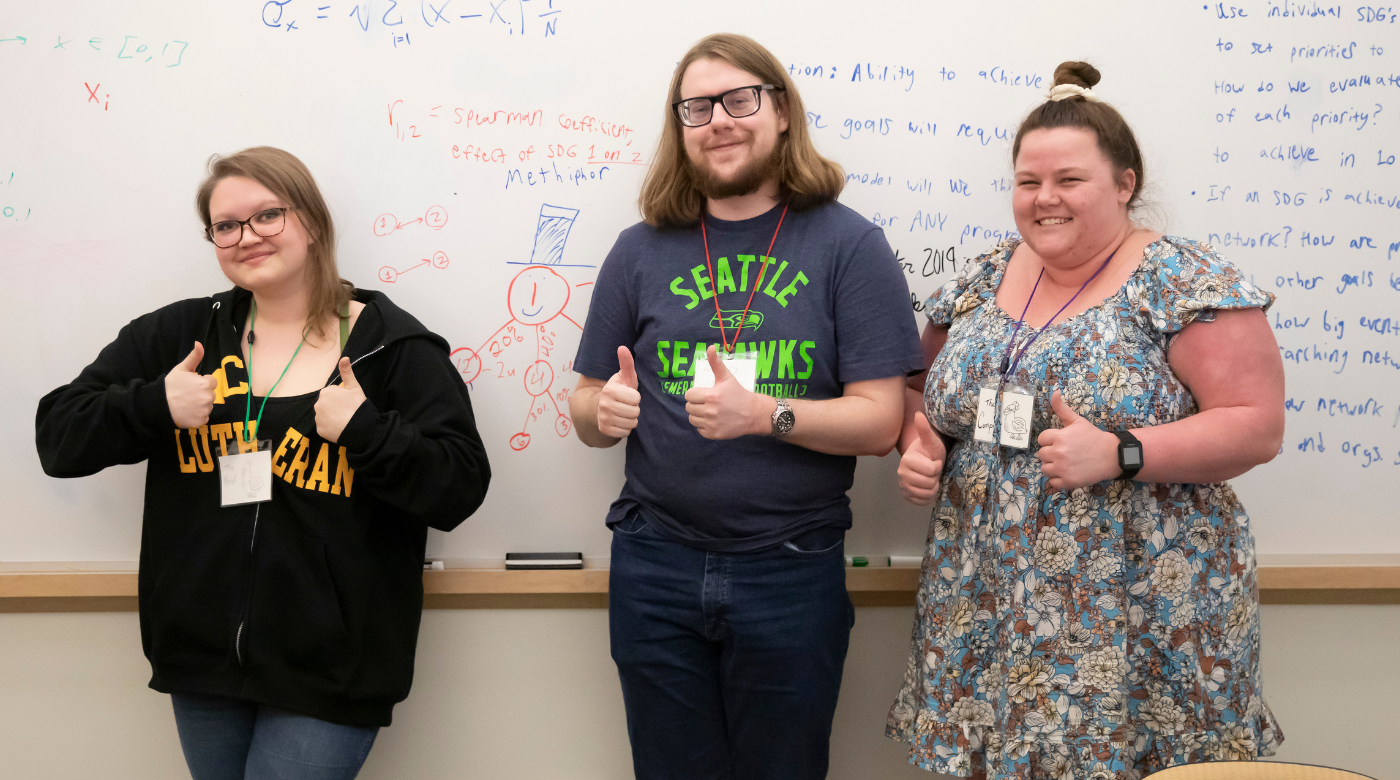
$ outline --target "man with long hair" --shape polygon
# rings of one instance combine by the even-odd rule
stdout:
[[[902,427],[904,377],[923,363],[904,277],[880,229],[836,201],[844,181],[840,167],[818,155],[808,135],[800,95],[775,57],[749,37],[715,34],[697,43],[678,64],[671,81],[664,132],[639,200],[645,222],[624,230],[601,268],[575,365],[581,379],[570,403],[579,438],[590,446],[607,447],[627,438],[626,482],[606,521],[614,531],[610,580],[611,646],[620,673],[637,778],[822,778],[827,772],[829,739],[854,612],[845,588],[843,533],[852,524],[848,497],[857,455],[890,452]]]

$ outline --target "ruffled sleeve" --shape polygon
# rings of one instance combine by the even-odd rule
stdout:
[[[1141,325],[1164,336],[1168,341],[1188,325],[1198,320],[1208,322],[1214,321],[1216,312],[1222,310],[1258,308],[1268,311],[1276,296],[1254,286],[1239,269],[1209,246],[1189,239],[1165,237],[1150,247],[1146,267],[1130,285],[1129,296],[1138,303],[1137,317]]]
[[[936,291],[925,302],[924,311],[932,325],[948,326],[957,318],[975,309],[994,295],[998,267],[1004,267],[1016,242],[1006,241],[992,249],[966,262],[963,271]]]

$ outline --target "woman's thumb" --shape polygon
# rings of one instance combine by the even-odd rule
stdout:
[[[204,349],[201,343],[196,341],[192,350],[183,361],[176,366],[175,370],[194,373],[197,370],[204,353]]]
[[[1081,419],[1079,414],[1064,400],[1058,388],[1052,395],[1051,402],[1052,410],[1061,423],[1067,426]]]
[[[353,389],[359,389],[358,381],[354,375],[351,360],[347,357],[342,357],[339,362],[339,366],[342,382],[342,386]]]
[[[914,423],[916,432],[925,448],[926,452],[932,452],[934,447],[934,432],[925,414],[921,412],[915,415]]]

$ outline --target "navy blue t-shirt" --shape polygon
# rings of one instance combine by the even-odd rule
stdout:
[[[740,222],[705,218],[714,279],[709,276],[700,226],[661,230],[643,223],[624,230],[600,269],[574,368],[583,375],[605,381],[618,371],[617,346],[633,350],[641,396],[639,424],[626,440],[626,483],[607,517],[610,528],[638,507],[667,536],[700,549],[730,552],[759,551],[820,527],[850,528],[849,490],[853,480],[855,457],[824,454],[766,436],[748,435],[724,442],[704,439],[689,422],[683,398],[708,347],[721,341],[720,316],[731,343],[782,212],[782,207]],[[922,368],[922,351],[905,278],[881,230],[838,202],[801,212],[788,210],[740,338],[739,350],[758,353],[756,391],[770,396],[817,400],[841,397],[845,382],[904,376]]]

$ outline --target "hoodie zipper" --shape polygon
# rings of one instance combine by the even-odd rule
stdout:
[[[253,555],[256,541],[260,511],[260,503],[254,505],[255,511],[248,552],[248,575],[247,586],[245,590],[245,604],[236,633],[235,649],[238,662],[241,667],[244,661],[242,654],[244,630],[248,620],[251,606],[253,583]]]
[[[244,665],[243,651],[243,641],[246,626],[250,616],[253,592],[253,565],[261,503],[254,504],[255,510],[248,551],[247,586],[245,590],[245,603],[236,632],[235,643],[235,651],[239,667]],[[352,362],[352,366],[362,361],[366,358],[382,350],[386,345],[381,345],[375,349]]]

